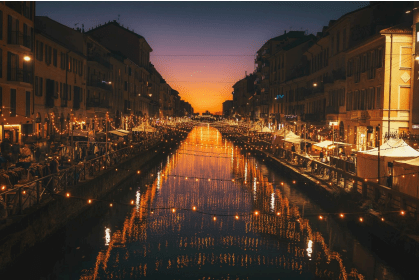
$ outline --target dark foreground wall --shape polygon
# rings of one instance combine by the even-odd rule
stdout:
[[[61,228],[71,219],[82,213],[88,206],[87,199],[100,199],[130,176],[137,176],[137,171],[145,167],[153,161],[166,157],[167,153],[156,152],[156,149],[153,147],[148,150],[136,156],[121,163],[114,168],[106,170],[101,174],[95,178],[82,182],[67,192],[71,193],[72,198],[68,198],[61,196],[55,196],[42,203],[38,208],[33,208],[23,216],[10,224],[0,229],[0,271],[4,268],[29,248],[42,241],[50,235]],[[165,150],[171,147],[166,145]],[[173,148],[176,144],[169,145]],[[86,199],[77,199],[77,197],[84,198]],[[39,256],[42,257],[42,251]]]

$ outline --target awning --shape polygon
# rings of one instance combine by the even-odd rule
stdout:
[[[127,134],[121,132],[116,130],[112,130],[114,131],[109,131],[109,133],[122,137],[126,136]]]
[[[125,134],[129,134],[131,132],[126,130],[120,129],[118,129],[117,131]]]

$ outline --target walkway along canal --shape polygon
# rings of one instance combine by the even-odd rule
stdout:
[[[208,125],[194,127],[175,153],[168,155],[147,172],[133,176],[100,201],[92,204],[82,215],[69,222],[67,226],[37,248],[20,259],[25,265],[25,271],[11,268],[14,278],[20,278],[29,272],[37,279],[271,279],[404,279],[392,267],[384,263],[353,237],[347,229],[333,219],[327,216],[320,220],[317,215],[325,211],[296,188],[294,184],[265,161],[245,153],[223,137],[218,130]],[[36,261],[35,254],[43,249],[47,258]]]
[[[116,186],[123,182],[127,177],[137,173],[152,160],[164,157],[171,149],[175,148],[191,128],[183,127],[178,128],[167,128],[166,133],[160,133],[144,142],[136,143],[108,155],[102,156],[63,170],[58,173],[46,176],[23,185],[17,185],[12,189],[8,189],[0,193],[7,203],[9,213],[6,223],[0,224],[0,270],[6,266],[29,248],[49,237],[49,235],[64,226],[72,218],[80,214],[91,204],[99,200]]]

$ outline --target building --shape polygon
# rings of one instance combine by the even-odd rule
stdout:
[[[254,102],[255,88],[255,80],[257,79],[257,75],[253,74],[249,74],[251,75],[246,75],[246,77],[240,80],[233,85],[233,100],[234,114],[236,118],[238,117],[249,120],[251,119],[254,120],[255,118],[255,107],[253,106]]]
[[[33,88],[34,82],[34,32],[35,2],[20,1],[12,2],[7,1],[0,3],[0,40],[2,44],[0,51],[0,99],[1,121],[1,141],[6,137],[14,143],[19,143],[33,133],[33,124],[35,112],[34,103],[34,92]]]
[[[223,117],[226,118],[230,118],[228,117],[232,116],[233,104],[233,100],[225,100],[227,101],[223,102]]]

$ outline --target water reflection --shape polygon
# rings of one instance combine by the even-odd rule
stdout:
[[[138,278],[161,279],[309,279],[317,278],[328,279],[364,279],[364,275],[358,272],[353,261],[347,260],[339,253],[331,249],[333,243],[331,238],[325,240],[322,233],[314,229],[325,225],[316,226],[316,221],[302,217],[300,201],[289,201],[295,198],[295,191],[286,182],[278,185],[271,183],[279,180],[264,164],[258,166],[255,159],[242,154],[240,149],[223,139],[217,130],[208,125],[194,128],[175,154],[168,156],[166,165],[161,167],[156,173],[154,182],[146,188],[136,191],[136,206],[124,220],[122,229],[114,231],[109,241],[110,231],[105,230],[106,247],[98,253],[94,267],[82,273],[81,279],[134,279]],[[356,265],[363,270],[368,270],[368,266]],[[314,210],[306,206],[305,212]],[[357,250],[363,249],[359,245]]]

